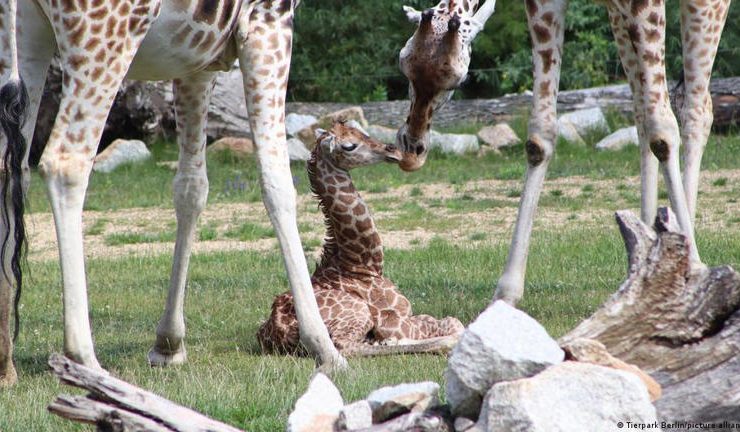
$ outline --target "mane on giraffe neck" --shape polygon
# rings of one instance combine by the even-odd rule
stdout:
[[[383,267],[383,249],[381,240],[366,204],[355,188],[348,170],[337,167],[328,156],[324,154],[321,145],[316,145],[306,166],[312,191],[319,201],[319,206],[325,218],[326,232],[321,258],[316,268],[316,273],[331,267],[337,267],[349,272],[370,275],[382,275]],[[367,219],[358,222],[354,216],[352,208],[363,209]]]

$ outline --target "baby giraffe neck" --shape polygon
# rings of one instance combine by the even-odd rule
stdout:
[[[325,243],[320,264],[317,269],[323,269],[329,266],[341,267],[343,271],[373,275],[381,275],[383,264],[383,248],[373,220],[366,205],[355,188],[348,171],[338,168],[315,152],[308,166],[309,177],[313,191],[320,200],[320,208],[324,214],[327,231]]]

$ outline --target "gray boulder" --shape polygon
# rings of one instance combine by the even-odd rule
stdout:
[[[581,137],[592,131],[598,131],[608,133],[610,132],[609,126],[603,113],[599,107],[579,110],[564,114],[559,117],[558,123],[568,123],[574,126],[575,130]]]
[[[370,125],[367,129],[368,135],[377,140],[385,144],[396,144],[396,138],[397,130],[390,128],[378,125]]]
[[[368,395],[367,400],[372,408],[372,415],[373,423],[380,423],[384,421],[409,412],[421,412],[439,405],[439,400],[438,395],[440,386],[434,382],[427,381],[418,383],[407,383],[394,386],[384,387],[374,391]]]
[[[480,147],[477,136],[466,134],[442,134],[432,130],[429,149],[439,148],[444,153],[451,153],[461,155],[470,152],[477,152]]]
[[[309,151],[301,140],[296,138],[289,138],[287,141],[288,151],[289,157],[291,161],[307,161],[310,157],[311,152]]]
[[[288,136],[293,136],[301,130],[314,124],[318,122],[317,118],[311,115],[304,115],[295,113],[291,113],[286,116],[285,120],[286,132]]]
[[[339,431],[349,431],[368,428],[372,426],[373,422],[373,412],[370,403],[366,400],[361,400],[345,406],[341,409],[336,425],[336,429]]]
[[[495,384],[486,395],[478,422],[471,430],[482,432],[569,432],[618,431],[628,429],[630,424],[657,424],[656,411],[649,398],[647,390],[638,377],[631,373],[591,364],[568,361],[552,367],[534,377]]]
[[[506,123],[500,123],[493,126],[486,126],[479,131],[477,135],[482,143],[494,149],[498,149],[509,146],[512,146],[520,143],[521,141],[514,130]]]
[[[564,353],[538,322],[524,313],[502,301],[497,301],[486,309],[463,333],[458,344],[452,351],[445,374],[447,399],[454,415],[476,419],[482,398],[494,383],[529,377],[538,373],[550,366],[563,361]]]
[[[333,432],[335,423],[344,404],[340,392],[326,375],[318,372],[310,382],[307,390],[297,401],[293,412],[289,415],[287,428],[287,432]]]
[[[629,127],[620,129],[607,136],[600,141],[595,146],[597,150],[618,150],[631,145],[639,145],[639,139],[636,126]]]
[[[139,140],[133,140],[117,139],[102,152],[95,157],[93,168],[95,172],[109,173],[113,171],[121,165],[132,163],[141,162],[150,158],[151,154],[145,143]]]

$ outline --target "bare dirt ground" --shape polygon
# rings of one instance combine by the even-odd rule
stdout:
[[[521,181],[483,180],[460,185],[441,183],[421,185],[408,185],[380,193],[361,192],[373,212],[386,248],[406,249],[423,246],[435,237],[453,241],[509,242],[519,197],[511,192],[521,190]],[[570,229],[612,225],[614,211],[628,207],[638,212],[634,197],[639,197],[639,181],[638,177],[602,180],[573,176],[546,181],[534,229]],[[175,230],[174,210],[170,208],[133,208],[109,212],[85,211],[83,218],[85,229],[85,253],[90,258],[106,258],[171,254],[175,243],[168,241],[112,245],[109,236],[123,233],[152,235]],[[275,238],[264,238],[247,241],[226,238],[223,233],[248,221],[269,228],[268,216],[261,202],[254,203],[209,205],[201,216],[199,226],[217,232],[214,239],[196,241],[194,253],[243,250],[267,251],[278,247]],[[696,224],[698,230],[740,229],[740,197],[737,193],[737,186],[740,182],[740,169],[703,172]],[[31,214],[28,226],[30,244],[29,259],[36,262],[59,259],[53,221],[50,213]],[[323,217],[317,209],[315,198],[303,194],[298,201],[299,224],[303,241],[311,246],[308,250],[316,256],[319,252],[324,233]],[[422,207],[426,217],[416,225],[408,219],[401,224],[391,222],[404,217],[404,205],[412,202]],[[456,198],[468,203],[491,199],[500,204],[487,207],[456,208],[438,204]]]

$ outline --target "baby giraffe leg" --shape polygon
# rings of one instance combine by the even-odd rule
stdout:
[[[180,148],[177,173],[173,183],[173,191],[177,221],[177,236],[169,289],[165,310],[158,324],[156,341],[148,356],[149,363],[154,366],[163,366],[183,363],[186,359],[186,351],[183,339],[185,335],[184,302],[188,267],[198,218],[206,203],[209,185],[206,173],[206,162],[205,151],[206,141],[205,128],[209,103],[215,75],[211,72],[202,72],[193,76],[177,80],[173,83],[175,98],[175,107],[178,132],[178,143]]]

